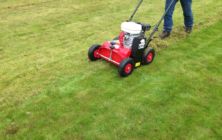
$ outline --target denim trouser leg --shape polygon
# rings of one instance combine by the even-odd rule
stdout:
[[[192,5],[192,0],[180,0],[181,5],[183,10],[184,18],[184,25],[187,27],[192,27],[193,25],[193,20]]]
[[[166,14],[164,18],[164,31],[172,32],[170,31],[172,31],[173,23],[173,14],[175,7],[176,4],[178,0],[174,0],[173,1],[174,1],[174,2],[169,10]],[[166,0],[165,9],[166,10],[170,5],[172,1],[172,0],[170,0]]]

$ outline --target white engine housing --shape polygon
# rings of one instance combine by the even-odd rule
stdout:
[[[140,24],[138,24],[134,22],[123,22],[121,25],[121,30],[125,33],[124,40],[124,46],[128,48],[131,48],[132,46],[132,45],[134,38],[140,36],[142,32],[142,25]]]
[[[140,34],[142,31],[142,25],[138,24],[134,22],[123,22],[121,25],[121,30],[128,33],[133,34]]]

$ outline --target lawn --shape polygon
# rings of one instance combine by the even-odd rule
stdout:
[[[116,67],[103,61],[91,62],[87,59],[87,52],[90,45],[94,43],[100,43],[116,36],[120,29],[120,23],[129,17],[130,13],[135,5],[137,0],[128,0],[122,1],[114,0],[110,1],[104,0],[56,0],[52,1],[42,0],[0,0],[0,139],[112,139],[202,139],[222,139],[222,50],[222,0],[194,0],[193,5],[195,20],[194,32],[190,35],[186,35],[183,31],[183,20],[182,11],[178,3],[174,17],[175,25],[172,37],[164,41],[157,39],[151,44],[157,51],[156,59],[151,65],[138,68],[129,78],[119,78]],[[145,0],[135,19],[142,22],[150,22],[153,26],[160,17],[164,9],[164,0],[156,1]]]

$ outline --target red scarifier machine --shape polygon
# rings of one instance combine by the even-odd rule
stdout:
[[[88,51],[88,56],[91,61],[94,61],[99,59],[103,59],[117,66],[118,66],[118,70],[119,74],[121,77],[125,77],[129,75],[133,72],[134,68],[138,67],[142,65],[147,65],[152,63],[154,59],[155,55],[155,51],[153,48],[149,47],[150,42],[153,40],[154,34],[158,31],[158,27],[159,27],[166,14],[170,8],[174,0],[172,0],[172,1],[171,5],[167,8],[165,12],[159,21],[155,26],[149,37],[146,37],[145,33],[151,29],[151,25],[149,24],[145,24],[137,22],[133,22],[132,20],[134,16],[138,10],[143,1],[144,0],[139,0],[139,2],[129,19],[121,24],[121,31],[118,37],[117,37],[111,41],[107,41],[102,44],[103,45],[96,44],[91,46]]]

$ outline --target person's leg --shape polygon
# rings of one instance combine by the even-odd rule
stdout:
[[[178,0],[166,0],[165,9],[166,11],[167,9],[170,5],[172,1],[174,1],[169,10],[166,14],[164,18],[164,31],[171,32],[172,31],[173,23],[173,11],[174,13],[175,6]]]
[[[184,21],[185,29],[190,29],[192,30],[194,20],[193,22],[192,4],[192,0],[180,0],[183,11],[184,17]]]

